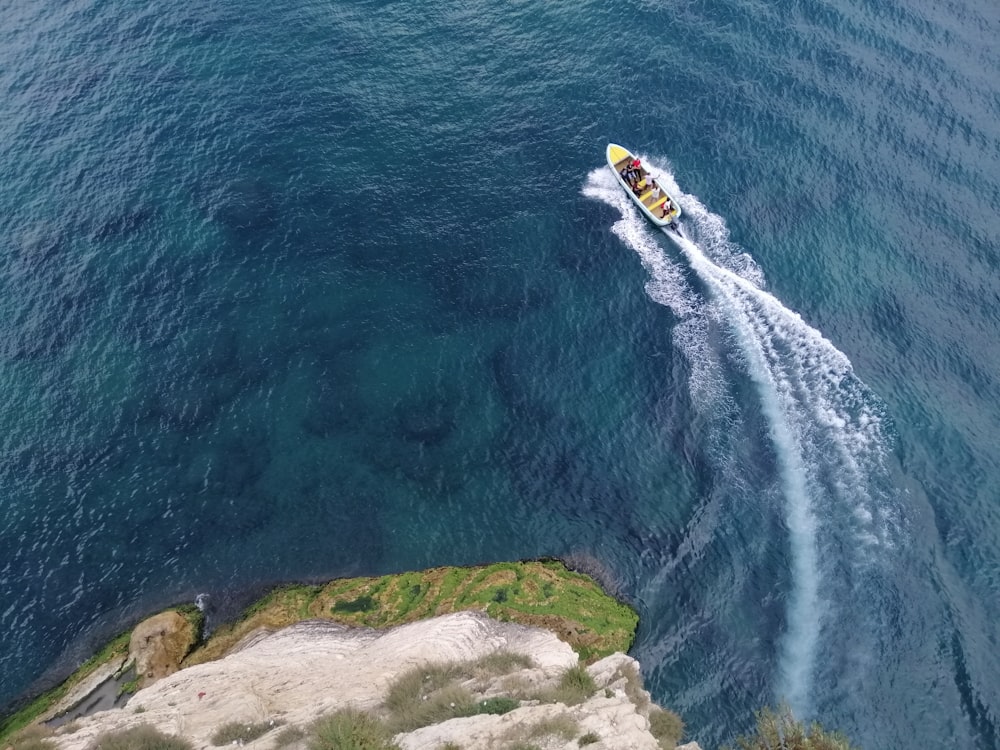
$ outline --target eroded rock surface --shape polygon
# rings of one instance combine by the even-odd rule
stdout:
[[[140,687],[147,687],[159,680],[178,671],[181,661],[194,645],[196,638],[195,628],[187,619],[177,612],[172,610],[161,613],[142,622],[132,631],[129,648],[129,660],[134,660],[136,672]]]
[[[79,721],[73,732],[54,737],[61,750],[84,750],[100,732],[146,724],[190,739],[196,748],[212,748],[211,737],[219,727],[230,722],[263,723],[306,729],[319,716],[347,707],[380,713],[390,685],[414,667],[445,663],[468,663],[502,652],[527,655],[532,665],[497,675],[468,678],[460,685],[478,700],[513,695],[519,706],[502,715],[488,714],[452,719],[397,735],[395,742],[404,750],[435,750],[451,742],[466,750],[493,750],[529,743],[545,750],[579,748],[580,737],[591,735],[585,744],[591,750],[657,750],[661,747],[650,732],[649,712],[658,710],[642,688],[636,661],[622,654],[614,654],[587,668],[597,688],[576,706],[536,697],[556,687],[565,673],[579,663],[574,650],[547,630],[493,620],[481,612],[464,611],[380,631],[346,627],[328,622],[308,621],[274,632],[255,632],[223,659],[182,669],[139,691],[126,707],[96,714]],[[245,745],[260,750],[273,750],[279,732],[275,730]],[[161,639],[159,626],[146,629],[151,641]],[[542,731],[556,725],[563,727],[561,732]]]

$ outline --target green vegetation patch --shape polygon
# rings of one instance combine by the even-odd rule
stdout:
[[[139,680],[137,679],[128,680],[120,686],[117,692],[117,696],[119,697],[126,694],[131,695],[135,693],[138,689]]]
[[[361,596],[356,599],[348,601],[338,601],[334,604],[332,609],[335,614],[369,612],[377,607],[375,600],[370,596]]]
[[[185,604],[173,608],[186,619],[191,624],[195,643],[200,643],[204,636],[205,615],[195,604]]]
[[[239,622],[219,629],[206,644],[187,657],[184,666],[220,658],[246,635],[259,628],[279,629],[304,619],[327,619],[353,626],[383,628],[462,610],[480,610],[495,618],[549,629],[569,644],[588,662],[618,651],[626,652],[632,644],[639,616],[632,609],[604,593],[592,578],[568,570],[560,561],[503,563],[469,568],[447,567],[369,578],[338,579],[322,586],[286,586],[275,590],[245,611]]]
[[[471,712],[464,715],[476,715],[485,714],[502,715],[520,707],[520,701],[507,697],[501,696],[497,696],[476,702],[473,706]]]

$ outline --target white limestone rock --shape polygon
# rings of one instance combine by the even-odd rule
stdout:
[[[381,705],[392,682],[414,667],[430,663],[467,662],[502,651],[528,655],[534,666],[503,676],[469,682],[479,698],[503,695],[515,685],[519,696],[535,694],[558,683],[561,674],[579,663],[573,650],[548,630],[498,622],[479,612],[460,612],[380,631],[354,628],[318,621],[303,622],[274,633],[256,632],[225,658],[180,670],[139,691],[124,708],[106,711],[80,720],[74,733],[53,737],[60,750],[84,750],[99,733],[148,723],[164,732],[184,736],[198,748],[211,748],[211,736],[220,725],[236,721],[255,722],[268,721],[305,728],[319,716],[347,707],[373,711]],[[639,674],[637,661],[619,653],[595,663],[588,670],[598,686],[597,693],[578,706],[526,703],[506,714],[453,719],[398,736],[395,741],[405,750],[434,750],[451,741],[468,750],[495,748],[513,738],[526,738],[543,749],[579,748],[578,737],[593,732],[601,740],[586,746],[594,750],[617,749],[656,750],[660,747],[649,732],[649,696],[639,687],[626,689],[629,673]],[[574,736],[532,735],[539,724],[562,716],[575,726]],[[271,750],[277,732],[269,732],[246,747]]]

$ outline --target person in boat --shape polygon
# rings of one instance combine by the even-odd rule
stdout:
[[[670,199],[668,197],[663,204],[663,213],[662,218],[667,219],[673,210],[673,206]]]
[[[633,177],[633,188],[636,188],[638,184],[643,178],[643,172],[640,159],[634,159],[631,165]]]
[[[661,193],[661,189],[657,182],[652,174],[647,175],[647,186],[651,189],[652,193],[652,198],[654,202],[659,199]]]
[[[641,172],[633,169],[632,174],[632,179],[630,183],[630,187],[635,195],[638,196],[642,194],[642,186],[641,188],[643,177]]]

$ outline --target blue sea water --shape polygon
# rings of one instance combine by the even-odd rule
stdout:
[[[10,0],[0,5],[0,593],[0,705],[12,706],[143,612],[209,592],[222,616],[268,583],[551,555],[572,556],[602,570],[642,615],[635,649],[655,698],[684,715],[689,737],[711,748],[748,729],[759,707],[786,699],[799,715],[845,731],[863,748],[1000,748],[1000,465],[993,446],[1000,432],[1000,11],[994,1],[746,0],[506,3],[345,0],[200,1]],[[680,195],[686,241],[665,236],[635,212],[603,163],[608,140],[636,149]]]

